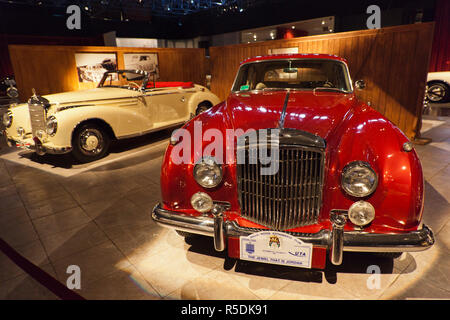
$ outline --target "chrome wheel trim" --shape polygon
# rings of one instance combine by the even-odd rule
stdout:
[[[446,93],[445,91],[446,91],[444,87],[443,86],[438,84],[434,84],[434,85],[429,86],[427,92],[427,96],[429,100],[434,102],[441,101],[444,97]]]
[[[104,150],[105,142],[103,138],[103,134],[98,130],[94,128],[86,128],[80,133],[79,138],[79,143],[80,151],[84,154],[90,156],[95,156],[99,154]]]

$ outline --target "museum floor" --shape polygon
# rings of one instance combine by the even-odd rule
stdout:
[[[422,136],[434,139],[431,144],[416,147],[424,168],[426,197],[424,220],[434,231],[437,243],[431,250],[415,253],[406,253],[394,260],[358,253],[345,253],[343,266],[329,265],[325,271],[283,267],[239,261],[234,264],[221,253],[214,252],[212,238],[198,237],[188,243],[174,231],[158,227],[150,218],[150,210],[160,197],[159,184],[160,163],[171,132],[167,131],[119,143],[107,158],[87,165],[73,164],[70,157],[45,156],[42,162],[24,152],[2,146],[0,150],[0,236],[21,254],[64,284],[69,276],[66,272],[68,265],[78,265],[81,270],[81,290],[76,291],[87,299],[385,299],[450,298],[450,118],[425,117]],[[0,299],[56,299],[55,295],[35,281],[0,252]],[[367,269],[372,265],[379,265],[381,272],[381,281],[378,288],[369,289]]]

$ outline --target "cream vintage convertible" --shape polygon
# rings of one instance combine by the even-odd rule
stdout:
[[[107,152],[111,141],[138,136],[184,123],[195,115],[219,103],[219,98],[204,87],[190,82],[151,82],[149,73],[139,70],[119,70],[106,72],[97,88],[43,96],[33,95],[26,104],[12,105],[3,116],[3,123],[6,128],[4,134],[9,145],[33,150],[40,155],[47,153],[60,154],[72,152],[75,158],[82,162],[89,162],[103,157]]]

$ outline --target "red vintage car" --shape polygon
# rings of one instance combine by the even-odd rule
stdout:
[[[425,250],[434,244],[433,232],[422,223],[424,185],[421,164],[411,142],[395,125],[379,113],[357,99],[345,59],[333,55],[315,54],[257,56],[242,62],[227,100],[196,117],[173,134],[163,162],[161,176],[162,202],[156,205],[152,212],[152,218],[160,225],[173,228],[183,235],[199,234],[213,237],[215,249],[221,251],[228,250],[229,257],[260,262],[310,268],[325,268],[327,255],[334,265],[342,264],[343,251],[374,252],[395,256],[402,252]],[[364,81],[355,81],[355,89],[364,89]],[[267,152],[271,161],[265,163],[261,150]],[[275,169],[266,171],[272,165]]]

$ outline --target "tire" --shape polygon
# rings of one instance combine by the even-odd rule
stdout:
[[[196,115],[198,115],[203,112],[211,108],[212,106],[213,105],[209,102],[205,101],[205,102],[200,103],[197,108],[196,111]]]
[[[75,130],[72,139],[72,153],[75,158],[79,161],[83,163],[94,161],[99,159],[103,157],[107,154],[111,140],[111,139],[104,129],[97,125],[93,123],[86,123]]]
[[[447,101],[449,97],[449,88],[445,83],[439,82],[432,82],[427,84],[427,89],[426,96],[429,102],[436,103],[442,103]]]

